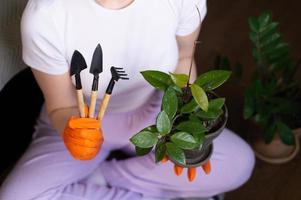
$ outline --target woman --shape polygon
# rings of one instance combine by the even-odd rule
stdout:
[[[45,98],[45,105],[38,120],[32,143],[1,188],[0,200],[55,199],[141,199],[148,196],[165,198],[184,197],[208,197],[235,189],[248,180],[254,166],[254,156],[248,145],[236,135],[226,129],[214,142],[215,149],[211,161],[213,169],[209,177],[200,172],[193,183],[189,183],[185,176],[178,177],[173,174],[171,161],[164,165],[155,165],[153,155],[119,160],[105,161],[109,151],[120,149],[134,155],[134,148],[129,142],[129,138],[144,127],[153,123],[160,108],[160,95],[144,81],[139,72],[148,69],[187,73],[192,55],[194,42],[198,37],[201,21],[206,13],[206,0],[200,0],[29,0],[22,18],[23,61],[31,68]],[[100,77],[98,105],[110,78],[109,66],[123,67],[130,76],[130,81],[118,82],[110,102],[110,106],[102,123],[104,142],[99,153],[91,161],[80,161],[73,158],[62,140],[64,129],[70,117],[78,114],[75,90],[68,71],[74,50],[81,51],[89,66],[95,48],[98,43],[102,45],[104,70]],[[87,69],[81,73],[84,94],[88,100],[93,77]],[[102,174],[107,185],[96,183]],[[197,73],[194,65],[193,78]]]

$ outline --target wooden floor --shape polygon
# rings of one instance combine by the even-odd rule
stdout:
[[[257,160],[256,166],[253,175],[249,181],[243,186],[239,189],[235,191],[231,192],[226,195],[226,200],[283,200],[301,200],[301,192],[300,188],[301,184],[301,154],[299,154],[294,160],[289,163],[281,165],[273,165],[267,164]]]
[[[232,62],[240,61],[244,67],[244,72],[242,80],[229,82],[219,93],[227,97],[227,104],[229,108],[229,118],[228,127],[236,132],[244,138],[249,137],[246,132],[248,125],[242,118],[243,98],[243,88],[248,82],[254,64],[251,55],[251,44],[248,38],[248,30],[247,18],[250,16],[256,16],[264,10],[269,10],[273,11],[275,20],[280,21],[280,29],[286,41],[291,44],[292,51],[292,55],[296,57],[301,57],[301,25],[300,21],[301,17],[301,1],[283,0],[269,0],[265,1],[259,0],[208,0],[208,14],[203,24],[200,39],[202,43],[197,49],[197,57],[198,71],[203,72],[211,69],[216,55],[221,54],[229,57]],[[250,180],[243,186],[239,189],[226,194],[226,200],[301,200],[301,152],[293,161],[286,164],[280,165],[270,165],[257,160],[256,166],[253,174]],[[300,80],[301,74],[299,69],[298,77]]]

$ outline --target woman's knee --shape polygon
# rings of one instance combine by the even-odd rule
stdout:
[[[35,194],[36,189],[35,186],[36,184],[25,179],[27,179],[28,178],[26,174],[22,175],[17,175],[15,171],[13,173],[9,175],[2,185],[0,191],[0,199],[6,200],[10,200],[25,199],[23,200],[29,199],[33,199]]]
[[[235,160],[233,168],[233,172],[234,170],[235,172],[233,175],[232,188],[230,189],[235,189],[239,187],[248,181],[252,174],[254,168],[255,162],[255,157],[253,151],[249,145],[245,143],[245,146],[242,148],[240,150],[235,157],[236,157]]]
[[[248,181],[251,175],[254,168],[255,162],[255,157],[253,151],[249,145],[242,139],[230,131],[226,130],[228,132],[231,143],[228,143],[228,148],[224,147],[222,154],[224,154],[221,159],[222,161],[219,168],[224,168],[221,170],[225,175],[221,177],[220,184],[221,182],[220,188],[221,192],[231,191],[241,186]]]
[[[210,174],[206,175],[200,170],[197,178],[195,182],[186,186],[191,188],[190,189],[194,191],[197,196],[205,196],[203,195],[210,196],[227,192],[238,188],[248,181],[251,175],[255,164],[255,157],[253,151],[249,145],[244,141],[236,135],[231,132],[225,134],[232,134],[226,139],[221,141],[223,146],[222,148],[219,147],[220,143],[215,144],[216,150],[211,159],[211,165],[212,169]]]
[[[13,181],[9,181],[5,183],[4,184],[0,190],[0,199],[3,200],[29,200],[34,199],[38,200],[47,199],[57,199],[60,195],[64,188],[61,186],[59,186],[55,188],[49,188],[49,189],[45,191],[41,191],[39,187],[37,185],[33,184],[28,184],[26,185],[21,183],[17,181],[11,182]]]

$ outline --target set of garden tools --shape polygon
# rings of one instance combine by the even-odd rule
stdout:
[[[99,74],[103,72],[103,54],[102,49],[99,43],[94,51],[90,68],[89,72],[93,75],[93,79],[88,117],[90,118],[94,118],[96,103],[98,90],[99,80]],[[70,76],[75,75],[75,82],[77,94],[78,107],[81,119],[82,118],[86,117],[85,108],[85,104],[82,89],[81,79],[80,75],[81,71],[87,68],[87,65],[84,57],[79,51],[75,50],[71,59]],[[106,92],[101,103],[97,117],[97,119],[101,122],[103,118],[109,102],[115,83],[120,79],[127,80],[129,79],[123,68],[116,67],[112,66],[110,69],[111,73],[111,79],[107,87]]]

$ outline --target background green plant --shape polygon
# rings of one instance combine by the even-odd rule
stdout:
[[[250,39],[253,44],[253,56],[257,65],[253,74],[251,82],[245,92],[244,118],[247,119],[253,118],[258,124],[260,124],[264,132],[264,138],[267,143],[271,142],[275,134],[277,132],[283,142],[290,145],[294,144],[294,136],[291,130],[301,125],[301,95],[300,82],[294,79],[295,74],[300,65],[300,61],[296,62],[289,54],[289,45],[283,41],[282,37],[278,30],[279,23],[272,21],[272,13],[268,11],[257,17],[252,17],[249,19],[250,35]]]
[[[210,71],[199,76],[193,84],[188,84],[189,77],[184,74],[165,73],[160,71],[149,70],[141,72],[144,78],[154,87],[164,92],[162,100],[161,111],[158,115],[156,120],[156,124],[145,128],[129,139],[135,146],[137,155],[144,155],[150,152],[154,149],[155,151],[156,162],[161,161],[166,153],[172,159],[178,162],[185,165],[185,159],[184,150],[195,149],[200,148],[203,142],[205,134],[209,132],[212,127],[217,123],[219,118],[223,113],[223,107],[225,102],[225,98],[218,98],[213,95],[212,91],[222,85],[229,77],[231,72],[223,70],[216,70]]]

